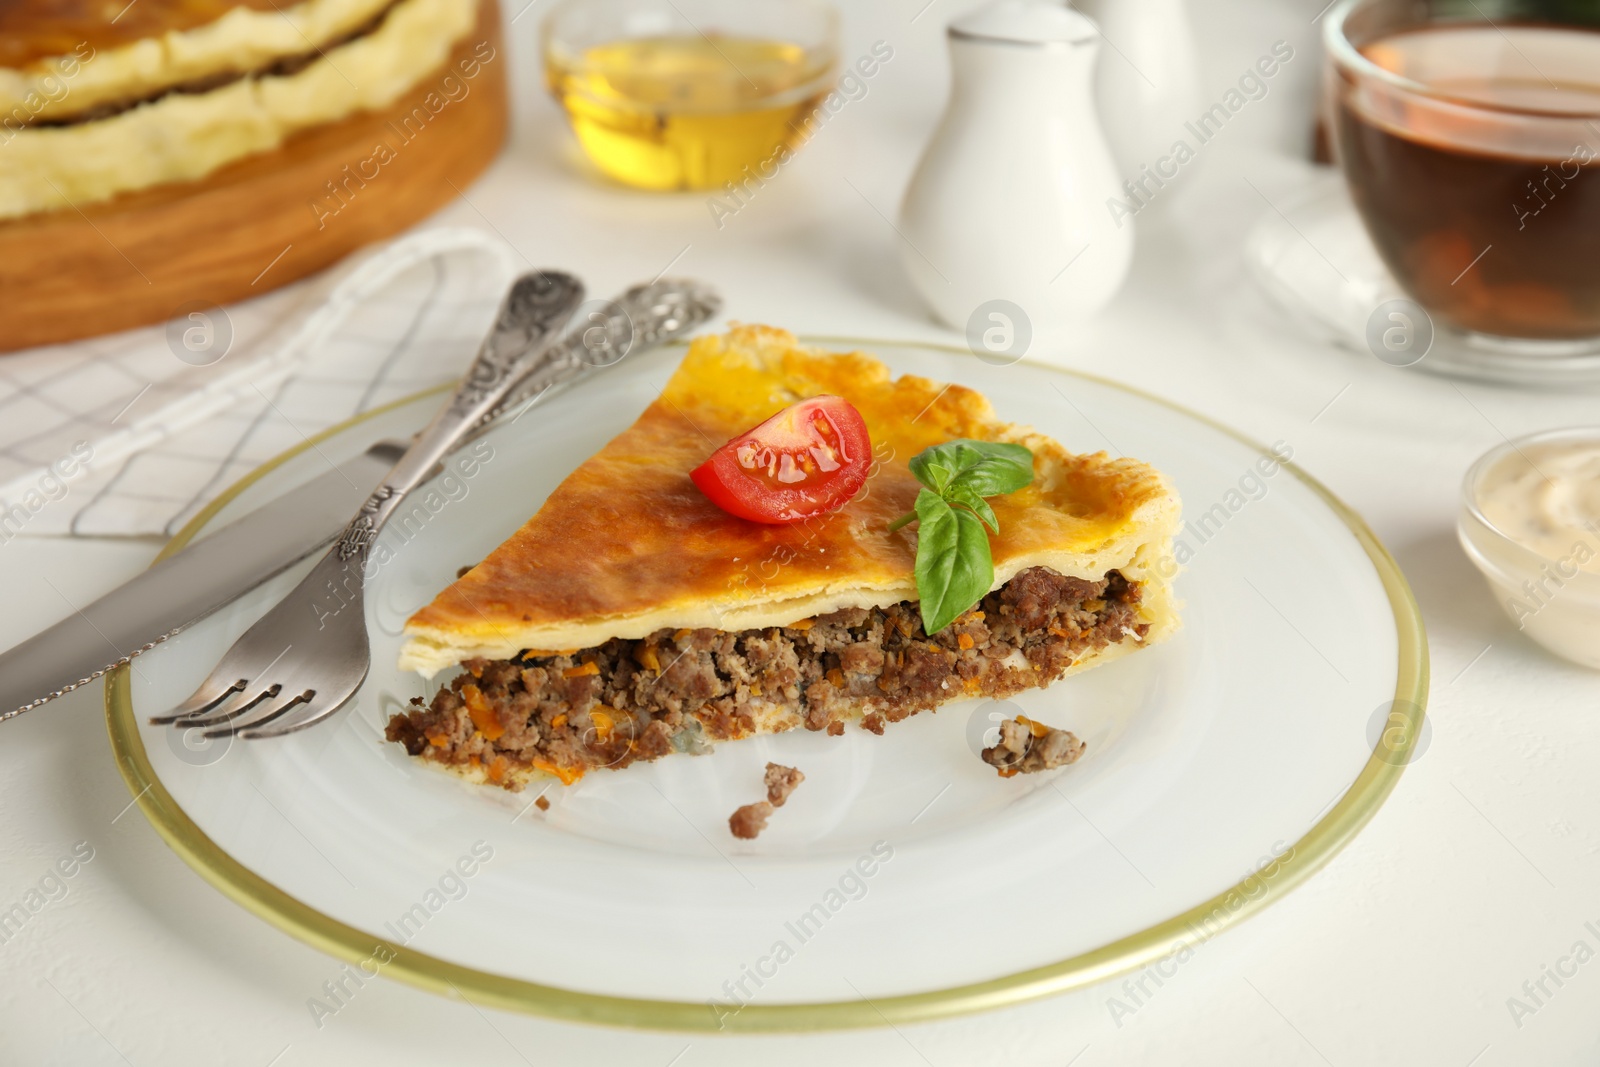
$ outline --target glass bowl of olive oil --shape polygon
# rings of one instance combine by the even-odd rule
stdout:
[[[833,8],[816,0],[570,0],[547,16],[542,30],[546,85],[566,111],[579,144],[601,172],[626,185],[656,190],[717,189],[778,164],[809,135],[816,109],[833,86],[838,68],[838,16]]]

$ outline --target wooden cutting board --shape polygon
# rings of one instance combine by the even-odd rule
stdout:
[[[96,204],[0,223],[0,351],[68,341],[167,320],[189,303],[220,304],[251,297],[324,268],[362,245],[390,236],[420,220],[457,196],[498,154],[507,132],[507,54],[502,44],[498,0],[481,0],[477,28],[456,47],[449,61],[390,107],[296,134],[275,151],[237,161],[198,181],[163,185]],[[464,77],[461,63],[476,64],[476,74]]]

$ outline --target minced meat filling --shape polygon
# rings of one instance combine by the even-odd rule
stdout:
[[[1086,747],[1071,731],[1052,728],[1021,716],[1000,723],[999,737],[996,744],[982,750],[981,759],[996,768],[1002,777],[1010,777],[1020,773],[1035,773],[1053,769],[1078,761]]]
[[[1052,683],[1085,651],[1144,636],[1149,626],[1136,621],[1141,588],[1114,570],[1097,582],[1067,577],[1037,566],[1021,572],[935,636],[924,634],[915,601],[873,609],[849,608],[783,627],[727,632],[710,629],[662,630],[638,640],[612,640],[594,648],[554,656],[525,653],[513,660],[475,660],[427,705],[391,717],[385,734],[412,754],[446,764],[482,768],[490,780],[514,789],[532,768],[572,781],[590,768],[623,766],[677,752],[704,752],[707,743],[795,725],[836,734],[847,715],[864,714],[874,730],[947,701],[970,696],[1003,697]]]

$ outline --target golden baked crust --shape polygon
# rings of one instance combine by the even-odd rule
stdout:
[[[131,5],[125,0],[0,0],[0,65],[19,69],[39,60],[67,54],[83,42],[97,52],[169,33],[179,33],[212,23],[235,9],[273,11],[273,0],[141,0]]]
[[[992,539],[996,589],[1024,568],[1043,565],[1070,576],[1096,580],[1115,568],[1142,585],[1141,620],[1152,626],[1145,643],[1161,639],[1178,626],[1169,580],[1157,572],[1178,522],[1179,499],[1160,473],[1138,460],[1071,453],[1045,435],[997,420],[988,401],[976,391],[908,375],[893,379],[884,364],[862,353],[829,354],[802,347],[785,331],[757,325],[697,339],[661,396],[630,427],[560,483],[535,516],[487,558],[409,619],[400,666],[430,675],[471,658],[507,659],[526,649],[556,650],[592,647],[612,638],[640,638],[663,628],[710,627],[728,631],[785,624],[845,607],[882,607],[915,598],[915,530],[888,531],[890,521],[911,509],[919,487],[906,464],[921,449],[959,437],[1022,443],[1035,454],[1035,483],[1021,491],[992,501],[1001,532]],[[844,396],[862,413],[873,439],[877,464],[864,490],[841,510],[789,527],[759,525],[724,513],[701,494],[688,476],[716,447],[799,398],[826,393]],[[1074,669],[1140,647],[1127,640],[1083,659]]]
[[[477,0],[398,0],[375,30],[337,47],[293,74],[241,79],[204,93],[174,93],[103,119],[65,126],[34,126],[0,137],[0,220],[50,210],[66,210],[163,183],[198,179],[235,160],[279,147],[294,132],[387,106],[429,76],[437,77],[442,88],[434,96],[441,110],[473,88],[468,77],[458,75],[446,81],[441,67],[454,47],[476,25]],[[410,151],[398,133],[392,151]],[[97,59],[81,68],[83,76],[101,60]],[[492,50],[478,58],[493,61]]]
[[[125,0],[0,0],[0,67],[23,68],[40,60],[65,55],[82,43],[97,52],[169,33],[179,33],[212,23],[237,8],[271,11],[274,7],[272,0],[141,0],[131,5]]]
[[[375,18],[392,0],[302,0],[298,3],[277,3],[272,0],[85,0],[0,0],[0,115],[22,125],[83,113],[107,104],[140,101],[169,88],[230,74],[249,74],[284,58],[317,53]]]

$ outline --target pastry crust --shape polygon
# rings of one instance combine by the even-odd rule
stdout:
[[[325,49],[332,41],[365,25],[393,0],[306,0],[278,5],[269,0],[140,0],[119,11],[128,0],[36,0],[0,6],[0,114],[10,118],[19,106],[32,122],[81,114],[100,105],[141,100],[169,88],[222,75],[250,73],[285,58]]]
[[[915,530],[888,531],[890,521],[910,510],[919,488],[906,463],[923,448],[957,438],[1021,443],[1035,453],[1034,484],[991,502],[1001,530],[992,540],[996,589],[1024,569],[1042,565],[1067,576],[1095,580],[1115,569],[1143,587],[1139,619],[1150,626],[1144,645],[1162,639],[1179,626],[1171,588],[1170,544],[1179,520],[1180,501],[1161,473],[1134,459],[1072,454],[1045,435],[997,420],[987,399],[973,390],[909,375],[893,379],[885,365],[862,352],[831,354],[802,347],[785,330],[743,325],[725,335],[697,338],[663,393],[634,424],[560,483],[530,522],[409,620],[399,665],[429,676],[470,659],[505,660],[524,650],[568,650],[596,646],[612,638],[638,639],[664,628],[738,630],[785,625],[847,607],[883,607],[915,598]],[[688,474],[722,443],[800,398],[826,393],[843,396],[861,412],[871,432],[877,462],[865,488],[843,509],[791,526],[764,526],[718,510],[692,483]],[[1129,639],[1080,658],[1073,670],[1129,652],[1142,644]]]
[[[103,119],[62,126],[29,126],[0,145],[0,220],[47,210],[66,210],[163,183],[198,179],[239,158],[275,149],[297,131],[386,106],[436,71],[476,22],[477,0],[398,0],[373,32],[357,37],[290,75],[244,78],[204,93],[176,92]],[[469,80],[454,78],[458,93],[471,91]],[[84,65],[82,74],[101,60]]]

